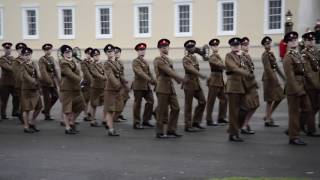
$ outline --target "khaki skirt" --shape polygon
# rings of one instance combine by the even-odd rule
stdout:
[[[21,111],[23,112],[27,111],[31,111],[36,110],[34,111],[39,111],[43,108],[41,98],[40,96],[40,92],[37,90],[22,90],[20,91],[21,107]]]
[[[87,104],[90,100],[90,88],[89,87],[85,87],[81,89],[82,94],[85,102]]]
[[[82,112],[85,108],[85,104],[83,96],[82,96],[80,91],[61,91],[60,94],[60,96],[62,104],[62,109],[63,113],[78,113]]]
[[[102,106],[104,103],[104,89],[102,88],[91,88],[90,91],[90,102],[93,107]]]
[[[285,98],[284,92],[283,88],[279,85],[275,85],[272,83],[267,81],[263,81],[264,98],[264,100],[265,102],[280,101]]]
[[[243,102],[241,106],[241,109],[248,111],[257,109],[260,106],[259,97],[258,91],[255,89],[251,89],[249,93],[245,94],[245,96]]]
[[[124,102],[122,98],[121,93],[120,91],[104,91],[104,111],[107,112],[121,112],[123,107],[123,104]]]

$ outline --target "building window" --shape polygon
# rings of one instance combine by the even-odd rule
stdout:
[[[60,7],[58,8],[59,22],[59,38],[62,39],[74,39],[75,37],[75,11],[74,7]]]
[[[235,0],[219,0],[218,3],[218,35],[235,35],[236,33],[236,29],[237,5]]]
[[[149,4],[136,4],[134,7],[134,27],[135,37],[150,37],[151,35],[151,5]]]
[[[31,8],[22,8],[22,14],[23,32],[23,38],[26,39],[35,39],[39,38],[38,23],[39,25],[38,12],[38,8],[34,8],[30,7]]]
[[[4,30],[3,25],[4,27],[3,18],[4,20],[3,15],[3,10],[4,9],[0,8],[0,39],[3,39],[3,33],[4,35],[3,28]]]
[[[177,37],[186,36],[192,36],[192,1],[189,0],[189,1],[176,0],[175,11],[175,34]]]
[[[283,29],[284,13],[284,1],[282,0],[265,0],[265,34],[272,34],[283,33]]]
[[[112,7],[110,6],[96,6],[96,37],[97,39],[104,38],[111,38],[112,36]]]

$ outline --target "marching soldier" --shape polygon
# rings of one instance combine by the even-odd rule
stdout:
[[[194,53],[196,41],[192,40],[187,40],[184,44],[187,54],[183,59],[183,66],[185,70],[185,78],[187,82],[183,84],[183,87],[185,95],[185,132],[195,132],[199,129],[201,130],[206,129],[200,125],[201,123],[206,104],[205,96],[201,87],[199,77],[202,79],[206,79],[207,77],[199,72],[200,71],[199,64]],[[192,103],[194,97],[198,100],[198,104],[195,110],[192,118]]]
[[[225,120],[227,111],[227,97],[225,93],[225,85],[223,77],[223,71],[225,70],[225,66],[223,61],[222,60],[222,59],[218,53],[219,47],[219,43],[220,43],[219,39],[213,39],[209,41],[209,44],[213,52],[209,59],[209,63],[211,71],[211,75],[207,82],[208,88],[209,88],[208,92],[207,103],[207,114],[206,118],[207,122],[207,126],[216,126],[219,124],[224,124],[229,122]],[[216,98],[220,99],[219,100],[219,111],[217,123],[212,120],[212,113],[213,111]]]
[[[13,64],[14,58],[15,57],[11,56],[11,51],[12,43],[8,42],[6,42],[2,44],[2,46],[4,50],[4,54],[0,59],[1,75],[0,83],[1,89],[1,119],[3,120],[8,119],[6,114],[6,110],[8,101],[10,94],[12,97],[12,105],[13,109],[12,110],[12,114],[13,114],[18,111],[19,108],[18,99],[17,95],[14,92],[14,81]]]
[[[173,79],[179,84],[186,81],[177,74],[173,68],[172,62],[168,57],[170,41],[167,39],[160,39],[157,46],[160,52],[160,56],[155,58],[154,63],[154,67],[157,77],[157,82],[156,91],[158,102],[156,115],[157,119],[156,132],[156,137],[159,138],[176,137],[180,137],[183,135],[177,134],[177,126],[180,108],[174,86],[172,80]],[[163,124],[167,124],[167,128],[165,129]],[[168,109],[170,106],[170,114]]]
[[[309,136],[318,136],[316,137],[320,136],[314,132],[316,132],[316,115],[318,111],[319,113],[320,103],[320,58],[318,53],[316,49],[315,48],[315,36],[314,32],[307,32],[309,33],[305,33],[302,37],[304,41],[305,47],[305,49],[301,52],[303,58],[305,62],[305,67],[308,79],[310,80],[306,81],[305,89],[306,87],[306,92],[309,96],[312,107],[312,111],[311,118],[312,118],[309,122],[304,120],[306,120],[302,115],[301,122],[303,124],[299,125],[305,130],[304,126],[307,122],[307,127],[306,134]]]
[[[128,120],[120,113],[122,113],[129,98],[130,98],[129,93],[130,90],[127,85],[125,87],[124,85],[122,89],[121,90],[122,102],[123,100],[122,108],[121,112],[118,112],[115,117],[115,121],[118,122],[122,122],[118,119],[120,119],[124,121]],[[121,71],[121,75],[123,80],[125,80],[125,76],[124,71],[125,71],[124,66],[120,59],[122,49],[118,47],[114,47],[115,57],[115,61],[116,63],[119,67]]]
[[[272,40],[269,36],[267,36],[262,39],[261,44],[265,47],[265,51],[262,55],[262,61],[264,70],[262,78],[263,83],[264,99],[265,103],[266,101],[266,108],[265,123],[265,127],[279,127],[274,122],[272,118],[272,114],[277,107],[284,98],[285,97],[283,92],[284,92],[283,88],[282,88],[278,79],[277,74],[284,79],[284,76],[280,70],[277,64],[276,59],[274,54],[271,50],[271,46]]]
[[[148,64],[144,58],[147,45],[144,43],[140,43],[135,46],[135,50],[136,50],[138,54],[137,58],[133,60],[132,66],[134,73],[134,80],[132,84],[132,88],[134,92],[134,96],[133,115],[134,119],[133,128],[136,129],[143,129],[143,127],[154,127],[149,121],[151,120],[152,116],[154,100],[152,91],[151,86],[156,84],[156,82],[150,70],[149,64]],[[142,126],[141,125],[141,103],[144,98],[146,102],[144,111],[143,115],[143,119]]]
[[[41,80],[42,93],[43,93],[44,108],[43,112],[45,116],[45,120],[53,120],[50,115],[50,112],[52,108],[58,99],[58,85],[55,81],[55,77],[57,76],[57,72],[55,70],[55,66],[54,59],[51,55],[53,45],[49,44],[44,44],[42,47],[43,52],[44,51],[45,55],[40,58],[39,62],[39,66],[42,79]]]
[[[249,78],[253,78],[253,75],[246,70],[243,60],[240,56],[240,46],[241,38],[235,37],[229,40],[229,44],[231,47],[231,52],[227,54],[225,60],[227,79],[226,88],[226,92],[228,96],[229,116],[229,127],[228,131],[229,135],[229,141],[238,142],[243,142],[243,139],[239,135],[239,127],[240,121],[239,123],[240,106],[244,100],[245,94],[245,90],[243,80],[243,78],[247,77]]]
[[[85,114],[84,121],[91,121],[92,117],[91,119],[92,115],[90,113],[90,103],[89,105],[90,97],[90,86],[92,77],[91,76],[89,69],[89,67],[92,62],[91,53],[93,49],[94,48],[89,47],[85,49],[85,58],[82,62],[81,60],[81,69],[83,73],[83,81],[81,84],[81,89],[82,93],[85,103]]]
[[[75,124],[75,120],[84,109],[85,108],[85,104],[81,93],[81,89],[80,85],[81,79],[80,70],[77,66],[75,61],[72,57],[72,49],[69,45],[64,45],[60,47],[62,56],[62,58],[60,62],[61,76],[60,93],[62,105],[62,110],[64,114],[63,116],[65,124],[65,134],[76,134],[80,132],[76,128]]]
[[[249,53],[249,38],[245,37],[244,36],[241,40],[241,49],[242,51],[241,58],[243,58],[244,65],[245,69],[252,75],[249,77],[243,77],[244,86],[245,90],[245,95],[244,100],[241,107],[241,111],[244,111],[244,115],[242,118],[240,114],[240,122],[241,134],[255,134],[255,133],[251,128],[249,124],[249,122],[251,119],[256,110],[260,105],[258,91],[257,92],[258,86],[258,84],[255,78],[254,73],[254,66],[253,62]]]
[[[92,80],[91,78],[90,89],[90,94],[91,114],[91,121],[90,125],[93,127],[100,127],[100,126],[96,121],[96,109],[98,106],[102,106],[104,103],[104,89],[106,77],[105,78],[105,73],[103,65],[100,61],[100,51],[97,49],[93,49],[91,52],[91,57],[93,58],[93,62],[89,64],[89,70],[91,74]]]
[[[287,79],[285,87],[285,92],[287,96],[288,109],[289,121],[289,144],[296,145],[306,145],[306,143],[301,139],[299,135],[300,131],[300,124],[299,120],[302,113],[305,113],[305,118],[309,121],[313,118],[309,115],[311,115],[311,111],[312,107],[308,96],[307,95],[305,90],[306,86],[305,82],[306,80],[305,66],[305,62],[297,50],[298,42],[297,43],[298,36],[297,32],[292,31],[287,33],[284,37],[284,41],[286,42],[288,47],[288,51],[283,60],[283,66],[285,74]]]
[[[36,128],[35,121],[40,112],[42,108],[42,103],[40,95],[40,87],[39,80],[41,76],[40,75],[36,69],[36,68],[31,59],[32,53],[32,49],[28,48],[23,48],[21,51],[21,58],[24,59],[24,63],[22,64],[21,81],[21,111],[23,114],[24,128],[24,132],[26,133],[30,133],[39,132],[40,130]]]
[[[107,78],[105,86],[104,97],[104,106],[105,120],[107,124],[106,127],[108,130],[108,135],[111,136],[117,136],[121,135],[114,129],[113,123],[116,115],[122,111],[123,105],[121,90],[123,87],[124,81],[125,81],[121,75],[121,70],[117,64],[116,65],[114,54],[114,46],[110,44],[109,44],[105,46],[104,51],[109,59],[104,63],[104,67],[106,74],[106,78]]]
[[[21,51],[22,49],[27,47],[28,46],[24,43],[17,43],[15,47],[18,54],[18,57],[13,61],[12,66],[14,77],[14,82],[15,82],[14,86],[15,90],[14,92],[17,98],[16,99],[15,106],[13,106],[12,116],[14,117],[18,117],[22,122],[22,119],[20,111],[20,104],[21,86],[21,82],[20,75],[22,67],[23,67],[22,64],[24,61],[25,60],[21,58]]]

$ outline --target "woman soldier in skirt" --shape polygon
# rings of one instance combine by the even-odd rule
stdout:
[[[40,130],[36,128],[35,121],[35,120],[39,114],[42,108],[42,103],[40,95],[40,91],[39,81],[40,75],[36,68],[31,59],[32,54],[33,50],[29,48],[25,48],[21,50],[22,56],[22,58],[26,61],[21,65],[23,66],[21,74],[21,83],[22,81],[21,90],[21,110],[23,114],[24,128],[24,132],[26,133],[30,133],[39,132]]]
[[[72,49],[69,45],[64,45],[60,48],[61,50],[62,58],[60,62],[61,74],[61,78],[60,91],[62,106],[63,116],[65,124],[65,134],[76,134],[80,132],[76,129],[75,122],[76,119],[83,110],[84,110],[85,106],[83,98],[81,94],[81,90],[80,83],[82,78],[80,72],[80,68],[76,64],[72,57]]]

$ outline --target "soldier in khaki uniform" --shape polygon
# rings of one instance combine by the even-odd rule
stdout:
[[[285,97],[283,88],[282,88],[278,79],[277,74],[281,77],[285,78],[283,74],[280,70],[277,64],[276,59],[274,54],[271,50],[271,46],[272,40],[269,36],[267,36],[262,39],[261,44],[265,47],[265,51],[262,55],[262,61],[264,70],[262,78],[263,83],[264,99],[265,103],[266,101],[266,105],[265,126],[268,127],[279,127],[274,122],[272,118],[272,114],[274,111]]]
[[[250,135],[255,133],[251,128],[249,124],[250,121],[257,108],[260,106],[259,97],[257,89],[258,89],[258,84],[255,78],[254,73],[254,65],[251,57],[249,53],[249,48],[250,42],[249,38],[245,37],[244,36],[241,40],[241,51],[242,49],[241,57],[243,61],[245,66],[244,65],[245,69],[252,75],[249,77],[243,77],[243,79],[245,90],[245,95],[244,100],[241,106],[241,110],[244,111],[244,115],[242,118],[240,114],[240,122],[241,134],[245,134]]]
[[[305,62],[305,67],[308,79],[309,79],[306,83],[306,92],[308,95],[310,99],[312,107],[312,111],[311,118],[313,118],[309,121],[305,121],[307,120],[302,116],[301,121],[302,124],[300,125],[306,132],[308,136],[318,137],[319,135],[315,133],[316,131],[316,115],[318,111],[319,113],[320,103],[320,63],[319,65],[320,59],[319,55],[315,47],[315,36],[314,32],[307,32],[309,33],[305,33],[302,37],[304,41],[305,47],[306,48],[302,50],[302,56]],[[307,122],[307,128],[306,131],[304,127]]]
[[[89,64],[89,69],[92,78],[90,82],[90,94],[91,114],[91,121],[90,125],[93,127],[100,127],[100,126],[96,121],[96,109],[98,106],[102,106],[104,103],[104,91],[106,76],[105,78],[105,73],[103,65],[100,61],[100,51],[97,49],[93,49],[91,52],[91,57],[93,58],[93,62]]]
[[[283,60],[283,66],[285,74],[287,79],[285,87],[285,92],[287,96],[288,109],[289,121],[289,144],[296,145],[307,145],[304,141],[300,139],[299,135],[300,131],[300,124],[299,120],[302,113],[305,113],[305,117],[308,121],[312,120],[311,113],[312,107],[308,96],[305,89],[307,84],[305,84],[307,75],[305,72],[305,62],[302,57],[297,50],[298,43],[297,41],[298,37],[298,33],[293,31],[294,32],[289,32],[285,35],[284,40],[286,42],[288,47],[288,51]]]
[[[132,65],[132,66],[134,73],[134,80],[132,84],[132,88],[134,92],[134,96],[133,115],[134,119],[133,128],[136,129],[143,129],[143,127],[154,127],[149,121],[151,120],[152,116],[154,100],[152,91],[151,86],[156,84],[156,82],[150,70],[149,64],[148,64],[144,58],[147,45],[144,43],[140,43],[135,46],[135,50],[136,50],[138,54],[137,58],[133,60]],[[144,98],[146,102],[144,108],[142,127],[141,124],[141,103]]]
[[[229,44],[231,47],[231,52],[226,55],[225,60],[227,79],[226,88],[226,92],[228,96],[229,116],[229,127],[228,131],[229,135],[229,140],[236,142],[242,142],[243,140],[239,135],[239,127],[240,123],[239,121],[240,107],[245,97],[245,90],[243,80],[246,77],[251,78],[254,76],[246,70],[243,60],[240,54],[240,46],[241,38],[236,37],[229,39]]]
[[[80,68],[78,68],[75,62],[72,57],[72,49],[69,45],[64,45],[60,47],[62,56],[60,63],[61,75],[60,94],[61,98],[63,115],[65,124],[65,134],[76,134],[80,132],[76,128],[75,124],[75,120],[84,109],[85,108],[85,104],[82,96],[81,91],[80,83],[82,79],[80,72]]]
[[[108,135],[111,136],[117,136],[121,135],[114,129],[113,123],[116,115],[122,111],[123,105],[123,100],[121,92],[121,90],[126,83],[127,83],[125,79],[121,75],[121,70],[120,68],[115,61],[114,52],[114,46],[110,44],[109,44],[105,46],[104,51],[106,54],[108,58],[108,60],[104,63],[104,67],[106,75],[107,80],[106,81],[104,95],[104,104],[105,120],[107,124],[106,128],[108,128]]]
[[[53,45],[49,44],[44,44],[42,47],[43,52],[44,51],[45,55],[40,58],[39,61],[39,66],[41,74],[42,79],[41,80],[41,85],[43,97],[44,104],[44,108],[43,112],[45,116],[45,120],[53,120],[50,115],[50,112],[52,108],[58,99],[58,83],[57,85],[55,79],[57,75],[57,74],[55,66],[54,59],[51,55]]]
[[[177,137],[181,137],[181,135],[177,134],[177,126],[180,108],[175,90],[172,79],[173,79],[179,84],[186,81],[177,74],[173,68],[172,62],[168,57],[170,41],[167,39],[160,39],[157,46],[160,52],[160,56],[154,59],[154,67],[157,78],[157,82],[156,91],[158,102],[156,115],[157,119],[156,132],[156,137],[158,138]],[[170,106],[170,112],[167,110]],[[167,126],[167,128],[164,127],[165,123]]]
[[[12,43],[8,42],[6,42],[1,45],[4,49],[4,55],[0,57],[0,65],[2,72],[0,81],[1,97],[1,119],[3,120],[8,119],[6,113],[7,105],[10,94],[12,97],[12,114],[16,114],[14,113],[20,110],[19,109],[18,98],[14,92],[14,81],[13,64],[14,58],[15,57],[11,56],[11,51]]]
[[[130,90],[126,84],[121,90],[121,93],[123,104],[121,112],[117,112],[117,113],[114,120],[117,122],[126,121],[127,119],[121,114],[123,111],[127,102],[130,97],[129,94]],[[120,59],[122,50],[118,47],[114,47],[115,57],[115,61],[117,65],[120,69],[121,71],[121,75],[123,80],[125,79],[125,75],[124,70],[125,72],[124,66]],[[126,81],[126,83],[127,85],[128,81]]]
[[[28,48],[23,48],[21,51],[21,58],[24,59],[24,63],[22,64],[21,73],[20,72],[21,78],[21,111],[23,114],[24,128],[24,132],[26,133],[30,133],[39,132],[40,130],[36,128],[35,121],[40,112],[42,108],[42,103],[40,95],[40,87],[39,80],[41,76],[39,72],[36,68],[34,63],[33,63],[31,59],[32,53],[32,49]]]
[[[89,69],[89,67],[92,62],[91,53],[93,49],[94,48],[89,47],[85,49],[85,58],[82,62],[81,60],[81,69],[83,73],[83,80],[81,84],[81,90],[85,103],[85,114],[84,121],[91,121],[90,106],[89,102],[90,100],[90,86],[92,77],[91,76]]]
[[[17,97],[17,99],[15,109],[13,109],[12,116],[14,117],[18,117],[21,121],[22,123],[22,119],[20,109],[20,104],[21,86],[21,82],[20,75],[22,67],[23,67],[22,64],[24,61],[25,60],[21,58],[21,50],[26,47],[27,47],[27,45],[23,43],[17,43],[15,47],[18,54],[18,57],[13,61],[12,66],[14,77],[14,88],[15,88],[14,92]]]
[[[206,118],[207,122],[207,126],[217,126],[218,124],[222,124],[229,123],[224,119],[226,118],[227,108],[227,97],[225,93],[225,85],[223,77],[223,71],[225,70],[225,66],[223,61],[218,52],[220,40],[218,39],[213,39],[209,41],[209,44],[213,52],[213,53],[209,58],[209,62],[211,73],[211,75],[207,82],[208,87],[207,108],[206,106],[207,111],[207,115]],[[217,123],[212,120],[212,113],[213,111],[216,98],[220,99],[219,100],[219,111]]]
[[[185,78],[187,82],[183,84],[183,87],[185,95],[185,132],[195,132],[199,129],[200,130],[206,129],[200,125],[201,124],[203,113],[205,109],[206,103],[205,97],[202,89],[200,83],[199,76],[202,80],[208,78],[200,72],[199,64],[195,55],[194,54],[195,49],[196,41],[192,40],[189,40],[184,43],[184,46],[187,52],[186,56],[183,59],[183,66],[185,70]],[[192,115],[192,103],[194,97],[198,100],[198,104],[195,109],[193,118]]]

